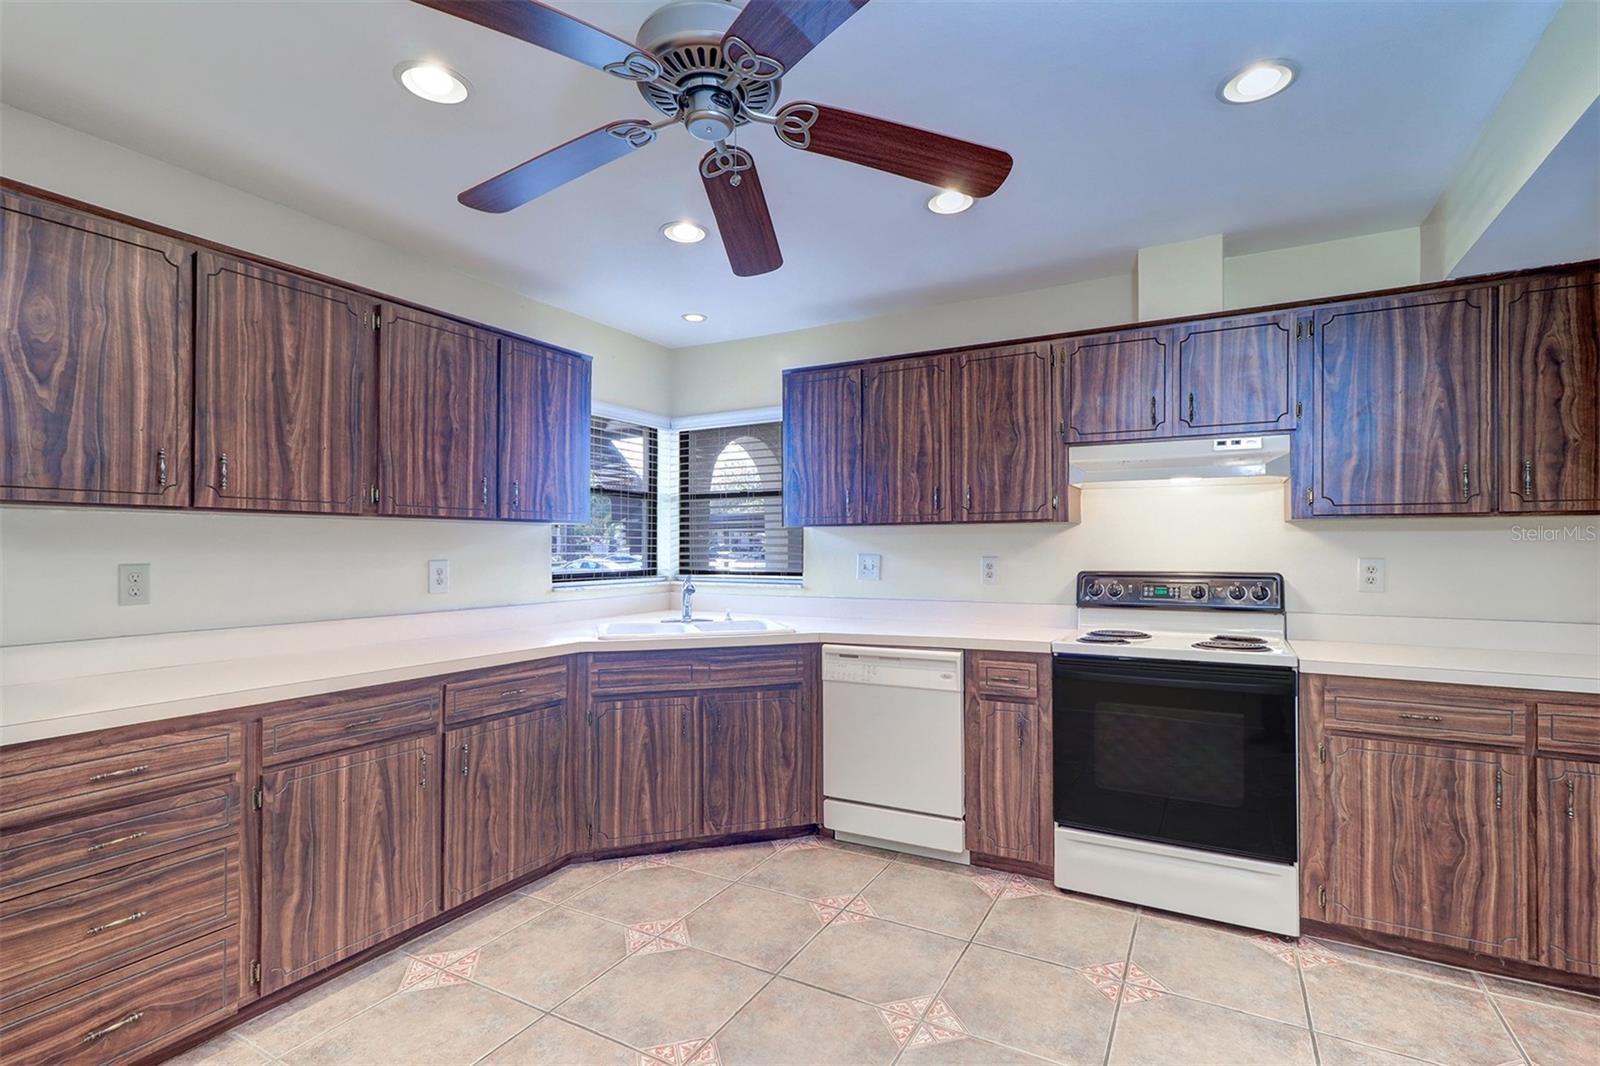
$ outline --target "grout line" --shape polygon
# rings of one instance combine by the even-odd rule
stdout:
[[[542,1010],[534,1019],[474,1060],[472,1066],[477,1066],[500,1049],[515,1040],[549,1015]]]
[[[1106,1040],[1106,1048],[1102,1063],[1109,1066],[1110,1058],[1114,1043],[1116,1030],[1120,1017],[1120,1010],[1131,962],[1132,953],[1143,916],[1143,908],[1135,908],[1134,920],[1124,958],[1122,983],[1118,987],[1116,999],[1114,1000],[1112,1017]]]
[[[1504,1016],[1493,996],[1484,990],[1483,994],[1509,1037],[1518,1053],[1526,1064],[1534,1061],[1524,1048],[1522,1043]]]
[[[1314,1060],[1317,1066],[1321,1066],[1322,1058],[1318,1036],[1313,1017],[1309,1000],[1309,992],[1306,984],[1304,970],[1301,964],[1298,941],[1294,946],[1294,964],[1297,980],[1302,994],[1302,998],[1306,1019],[1306,1026],[1311,1035],[1311,1040]]]

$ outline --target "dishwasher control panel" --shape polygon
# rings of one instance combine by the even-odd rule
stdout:
[[[961,688],[961,653],[918,649],[895,649],[824,645],[822,657],[822,682],[954,691]]]

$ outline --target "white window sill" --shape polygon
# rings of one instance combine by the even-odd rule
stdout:
[[[731,587],[774,588],[801,589],[805,588],[803,577],[789,577],[761,576],[747,577],[712,575],[691,575],[696,585],[702,587],[714,586]],[[673,579],[676,583],[681,584],[686,580],[687,574]]]
[[[659,576],[639,577],[596,578],[577,581],[552,581],[551,592],[557,594],[636,589],[668,585],[671,579]]]

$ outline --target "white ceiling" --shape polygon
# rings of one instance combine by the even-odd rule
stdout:
[[[539,299],[672,347],[770,333],[1127,270],[1138,247],[1222,232],[1233,253],[1414,225],[1422,220],[1558,6],[1558,2],[1067,2],[1063,0],[874,0],[784,79],[784,100],[814,99],[1006,148],[1017,160],[1008,184],[964,216],[937,217],[925,210],[926,187],[785,147],[762,128],[743,134],[757,157],[786,262],[772,275],[735,279],[715,238],[687,248],[663,241],[656,228],[679,216],[711,223],[696,167],[700,144],[670,129],[654,145],[505,216],[480,215],[456,204],[459,190],[606,121],[652,114],[632,86],[515,40],[405,2],[5,2],[0,5],[0,100],[475,273]],[[1245,62],[1268,56],[1296,60],[1304,76],[1287,94],[1255,106],[1230,107],[1215,100],[1216,85]],[[391,73],[399,60],[436,57],[468,76],[475,93],[463,106],[429,105],[400,90]],[[565,0],[564,9],[629,39],[656,0]],[[678,319],[692,309],[711,316],[697,327]]]

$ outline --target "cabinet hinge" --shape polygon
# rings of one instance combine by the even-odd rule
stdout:
[[[1315,327],[1314,318],[1307,321],[1307,339],[1313,339],[1315,335]]]
[[[1309,487],[1305,490],[1304,497],[1305,503],[1307,507],[1312,507],[1314,502],[1313,490]]]
[[[1053,494],[1051,504],[1052,511],[1059,508],[1059,494]]]
[[[1327,898],[1325,884],[1318,887],[1317,896],[1319,905],[1325,912],[1327,908]]]
[[[253,960],[251,966],[251,980],[252,984],[261,985],[261,964],[259,960]]]
[[[1297,322],[1295,336],[1296,341],[1303,339],[1304,333],[1304,319]]]
[[[1325,764],[1327,760],[1327,753],[1325,743],[1318,743],[1316,751],[1319,764]]]
[[[1303,414],[1303,405],[1302,401],[1297,400],[1295,404],[1295,414],[1296,418],[1300,418]]]
[[[264,795],[263,788],[258,785],[253,789],[252,796],[252,800],[253,808],[257,810],[263,809]]]
[[[378,485],[375,483],[371,485],[370,492],[370,500],[373,505],[379,504],[380,500],[379,489]]]

